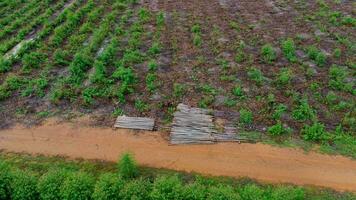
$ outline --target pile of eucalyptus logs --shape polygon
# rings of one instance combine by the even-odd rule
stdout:
[[[143,130],[147,130],[151,131],[154,129],[155,121],[155,120],[151,118],[135,117],[119,116],[116,121],[115,125],[113,126],[116,128],[123,128],[130,129]]]
[[[179,144],[202,143],[213,143],[214,139],[213,135],[215,132],[213,121],[213,116],[209,115],[209,111],[204,109],[196,108],[192,108],[188,106],[183,104],[179,104],[177,108],[177,112],[174,113],[173,124],[172,123],[171,135],[170,140],[171,144]]]

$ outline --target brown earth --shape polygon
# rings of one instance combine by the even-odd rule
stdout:
[[[108,128],[94,128],[83,122],[82,120],[74,123],[60,123],[50,120],[41,126],[30,128],[18,126],[0,131],[0,149],[12,152],[25,152],[34,154],[55,155],[61,155],[74,158],[97,159],[111,161],[116,161],[119,155],[128,151],[133,152],[140,165],[158,168],[165,168],[190,172],[196,172],[208,175],[239,177],[244,176],[272,183],[291,183],[301,185],[313,185],[327,187],[342,191],[347,190],[356,192],[356,162],[345,157],[324,155],[312,152],[307,154],[298,149],[279,148],[261,144],[247,144],[227,143],[211,145],[170,146],[161,132],[141,132],[125,130],[115,130]]]

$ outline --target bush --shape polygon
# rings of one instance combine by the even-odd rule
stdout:
[[[237,200],[241,199],[238,193],[235,192],[231,186],[221,185],[217,186],[214,186],[210,188],[209,189],[208,200]]]
[[[133,178],[137,176],[138,175],[138,171],[137,167],[136,162],[131,154],[127,153],[126,153],[122,155],[120,160],[118,164],[118,168],[120,173],[122,176],[122,177],[127,179],[129,178]]]
[[[300,103],[298,107],[292,111],[292,117],[296,120],[300,121],[311,120],[315,118],[315,114],[316,114],[314,110],[309,105],[307,99],[303,99]]]
[[[279,120],[278,123],[268,128],[268,133],[274,136],[276,136],[290,133],[291,131],[291,129],[289,128],[285,128],[281,122]]]
[[[0,162],[0,196],[0,200],[3,200],[10,199],[11,191],[10,185],[12,178],[11,174],[10,173],[10,167],[5,163],[1,161]]]
[[[264,196],[265,196],[264,192],[265,193],[263,189],[254,184],[249,184],[245,186],[239,191],[239,192],[242,199],[245,200],[256,200],[265,199]]]
[[[95,184],[94,178],[86,173],[82,172],[78,172],[76,173],[70,174],[65,180],[61,188],[61,192],[60,192],[62,200],[74,200],[72,199],[79,200],[86,200],[91,198],[94,188],[94,182]]]
[[[173,176],[162,176],[156,179],[154,183],[152,192],[151,192],[150,196],[152,200],[173,199],[182,199],[183,197],[183,188],[181,180],[179,179],[177,175]]]
[[[303,188],[299,187],[283,186],[279,186],[272,191],[271,196],[271,200],[304,200],[305,198],[305,192]]]
[[[252,112],[246,109],[241,109],[240,112],[240,123],[244,124],[245,125],[252,124],[253,120],[253,116]]]
[[[0,73],[3,73],[9,71],[11,67],[11,62],[9,60],[2,58],[0,58]]]
[[[40,194],[40,198],[43,200],[59,200],[61,199],[60,192],[61,187],[65,179],[67,174],[65,171],[59,170],[54,170],[48,172],[42,176],[39,180],[37,187]]]
[[[318,142],[323,141],[329,139],[329,135],[324,129],[324,125],[318,122],[316,122],[312,124],[314,125],[308,126],[310,125],[305,125],[301,132],[303,136],[304,139],[308,141],[313,141]]]
[[[310,46],[309,48],[308,46],[307,53],[308,57],[314,61],[315,61],[317,65],[321,67],[325,65],[326,64],[326,60],[327,58],[325,54],[317,49],[315,46]]]
[[[115,174],[109,173],[100,176],[99,180],[96,183],[93,195],[93,199],[98,200],[113,200],[118,199],[116,200],[122,199],[122,192],[125,184],[123,180]]]
[[[276,52],[272,46],[271,44],[267,44],[263,46],[261,50],[262,58],[263,56],[263,61],[267,63],[271,63],[276,60],[277,56]]]
[[[292,78],[291,75],[292,72],[287,68],[281,68],[277,78],[277,84],[283,86],[289,84]]]
[[[202,184],[196,183],[191,184],[185,185],[184,190],[184,198],[182,199],[197,200],[205,200],[207,199],[208,191],[206,187]]]
[[[149,193],[151,189],[151,186],[149,182],[141,179],[137,180],[133,180],[125,184],[124,191],[123,189],[122,195],[122,199],[125,200],[144,200],[149,199]]]
[[[27,72],[31,70],[32,69],[38,69],[43,62],[45,61],[46,57],[46,55],[42,53],[34,52],[29,53],[31,54],[27,54],[23,57],[22,62],[24,71]]]
[[[39,195],[37,191],[37,181],[38,181],[37,177],[33,174],[29,172],[25,171],[17,171],[13,172],[13,178],[10,185],[11,187],[11,199],[14,200],[38,200]]]
[[[251,68],[250,68],[247,74],[250,79],[256,82],[256,84],[260,86],[263,82],[265,78],[263,75],[261,70],[253,67]]]
[[[281,115],[287,111],[287,106],[283,104],[279,104],[275,109],[274,113],[273,113],[272,117],[274,120],[278,120],[283,116]]]
[[[296,62],[297,61],[296,52],[296,46],[294,42],[291,38],[288,39],[282,42],[282,50],[284,54],[288,61],[292,62]]]
[[[244,96],[244,92],[241,86],[235,86],[232,91],[233,95],[237,97],[243,97]]]

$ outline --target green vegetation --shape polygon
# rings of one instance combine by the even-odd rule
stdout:
[[[269,63],[271,63],[276,60],[277,56],[276,52],[272,46],[271,44],[267,44],[262,47],[261,52],[264,62]]]
[[[219,177],[203,177],[198,175],[179,173],[173,171],[152,169],[139,167],[137,170],[137,176],[125,179],[122,178],[121,170],[117,171],[114,163],[95,162],[87,161],[70,161],[62,158],[50,157],[34,157],[26,155],[6,154],[0,154],[0,165],[1,169],[8,169],[0,174],[1,188],[9,188],[8,193],[3,193],[3,199],[89,199],[97,200],[120,199],[160,199],[185,199],[189,200],[198,199],[208,199],[212,200],[227,199],[267,199],[271,200],[288,199],[339,199],[341,198],[346,200],[355,198],[354,194],[348,193],[339,193],[329,190],[313,188],[306,188],[288,185],[280,185],[262,184],[246,179],[235,179]],[[19,171],[20,167],[25,171]]]

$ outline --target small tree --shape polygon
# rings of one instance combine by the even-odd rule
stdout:
[[[121,194],[125,184],[123,180],[119,177],[112,173],[109,173],[101,175],[95,186],[94,192],[93,195],[93,199],[98,200],[109,200],[122,199],[122,194]]]
[[[37,181],[38,181],[37,177],[33,174],[27,171],[17,171],[13,172],[13,178],[10,185],[11,187],[11,199],[16,200],[38,200],[39,194],[38,196],[37,187]]]
[[[74,173],[69,175],[65,180],[61,188],[61,199],[66,200],[74,200],[72,199],[79,200],[86,200],[91,199],[92,193],[93,193],[95,180],[92,176],[86,173],[82,172],[77,172],[79,173]]]
[[[122,177],[127,179],[129,178],[133,178],[137,176],[138,172],[138,171],[137,167],[136,162],[131,154],[127,153],[126,153],[122,155],[120,160],[118,164],[118,168],[120,173],[122,176]]]
[[[60,192],[61,187],[68,173],[62,170],[54,170],[48,172],[42,176],[39,180],[37,187],[40,194],[40,198],[43,200],[59,200],[61,199]]]

